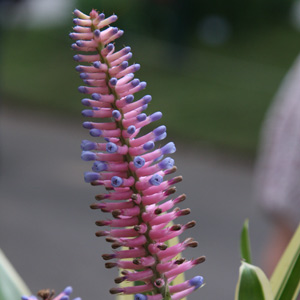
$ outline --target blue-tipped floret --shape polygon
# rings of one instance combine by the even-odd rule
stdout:
[[[88,151],[83,151],[81,155],[82,160],[87,161],[92,161],[96,159],[96,154],[94,152]]]
[[[150,95],[145,95],[143,98],[143,102],[144,104],[148,104],[152,99],[152,96]]]
[[[138,71],[140,68],[140,64],[134,64],[134,71]]]
[[[89,77],[87,73],[80,73],[80,75],[79,75],[81,79],[88,79],[88,77]]]
[[[70,294],[74,291],[73,290],[71,286],[69,286],[64,289],[64,293],[67,295],[72,295]]]
[[[82,72],[82,67],[80,66],[76,66],[75,69],[77,72]]]
[[[123,69],[123,70],[127,68],[129,64],[127,61],[123,61],[120,65],[121,69]]]
[[[100,33],[101,33],[99,29],[97,29],[94,31],[94,35],[97,37],[100,37]]]
[[[136,156],[133,161],[134,165],[136,168],[140,168],[144,166],[145,164],[145,159],[139,156]]]
[[[86,117],[92,117],[93,115],[93,110],[87,109],[82,111],[82,115]]]
[[[148,116],[144,113],[142,113],[137,116],[137,120],[140,122],[145,120],[147,117]]]
[[[106,144],[106,151],[110,153],[114,153],[117,152],[118,148],[118,147],[115,143],[109,142]]]
[[[96,68],[100,68],[101,64],[101,62],[99,61],[97,61],[93,63],[93,66]]]
[[[123,179],[121,177],[117,176],[113,176],[111,180],[111,183],[113,187],[118,187],[122,185],[123,183]]]
[[[130,125],[127,129],[127,133],[130,134],[132,134],[136,131],[136,127],[134,125]]]
[[[109,82],[112,86],[115,86],[116,85],[118,80],[116,80],[118,79],[114,77],[110,79]]]
[[[161,184],[163,180],[163,177],[162,176],[158,174],[155,174],[150,178],[149,183],[152,185],[157,186]]]
[[[153,141],[148,141],[150,142],[146,142],[143,146],[143,149],[147,151],[152,150],[153,149],[155,145]]]
[[[162,160],[162,161],[158,163],[158,166],[162,169],[169,169],[173,167],[174,165],[174,159],[173,159],[169,157],[166,158]]]
[[[137,79],[133,79],[131,82],[131,85],[134,87],[138,85],[140,82],[140,80],[136,78]]]
[[[73,56],[73,58],[74,60],[79,62],[80,61],[82,60],[81,56],[77,54]]]
[[[81,145],[81,149],[85,151],[93,150],[96,149],[96,143],[93,142],[88,140],[82,140]]]
[[[123,48],[124,53],[126,54],[130,52],[131,51],[131,47],[129,46],[127,46]]]
[[[126,103],[128,104],[133,102],[134,98],[134,96],[132,95],[127,95],[125,99]]]
[[[196,276],[190,280],[189,281],[190,285],[194,286],[195,288],[196,289],[197,289],[203,285],[204,280],[202,276]]]
[[[84,174],[84,178],[85,182],[90,183],[96,180],[100,179],[100,175],[98,173],[90,172],[85,172]]]
[[[102,135],[102,131],[99,129],[94,129],[96,128],[92,129],[89,131],[90,135],[94,137],[98,137]]]
[[[69,300],[70,299],[68,295],[65,295],[61,297],[60,300]]]
[[[106,47],[106,48],[109,52],[113,50],[114,48],[114,44],[113,43],[109,43]],[[113,32],[115,32],[115,34],[118,30],[118,28],[116,27],[114,27]]]
[[[84,86],[79,86],[78,89],[79,92],[82,93],[86,94],[87,92],[87,88]]]
[[[156,112],[151,115],[150,116],[152,122],[155,121],[159,120],[160,118],[161,120],[162,114],[161,112]]]
[[[106,171],[107,169],[107,164],[105,162],[101,161],[95,161],[92,167],[92,170],[95,172],[99,172]]]
[[[83,122],[83,127],[87,129],[92,129],[93,127],[92,122],[91,122],[85,121],[87,122]]]
[[[113,110],[112,113],[112,117],[117,120],[118,119],[121,117],[121,114],[119,110]]]
[[[97,93],[93,93],[91,96],[92,99],[97,101],[101,99],[101,95]]]
[[[175,144],[172,142],[170,142],[164,146],[160,149],[163,155],[164,153],[164,155],[167,154],[174,153],[176,150]]]
[[[166,126],[162,125],[153,130],[153,133],[156,135],[154,136],[159,136],[166,132]]]
[[[160,141],[166,138],[167,134],[165,131],[164,133],[160,135],[155,138],[155,141]]]
[[[91,106],[89,99],[85,98],[81,100],[81,103],[85,106]]]
[[[134,296],[134,300],[147,300],[147,296],[142,294],[137,294]]]
[[[84,46],[84,42],[81,40],[77,40],[76,43],[77,46],[80,47]]]

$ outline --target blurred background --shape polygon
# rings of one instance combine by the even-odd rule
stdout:
[[[200,242],[200,255],[206,254],[208,260],[200,273],[206,276],[207,286],[189,299],[232,299],[239,266],[238,241],[240,229],[245,218],[249,216],[253,224],[253,243],[256,250],[256,264],[260,263],[260,252],[269,224],[252,200],[253,167],[263,118],[283,78],[297,56],[300,48],[300,2],[289,0],[220,1],[164,0],[0,0],[0,93],[1,99],[0,180],[0,245],[34,292],[40,288],[63,288],[64,284],[72,284],[83,299],[113,299],[107,291],[112,285],[113,272],[103,270],[100,254],[108,251],[108,246],[93,237],[91,230],[95,214],[88,209],[95,191],[82,183],[82,173],[88,169],[87,164],[79,160],[80,150],[77,145],[87,136],[80,124],[81,99],[76,87],[82,83],[74,69],[73,52],[68,34],[72,31],[72,12],[75,7],[87,13],[94,7],[107,15],[114,13],[120,18],[115,25],[125,30],[124,36],[117,42],[117,46],[130,45],[134,56],[131,61],[142,65],[137,77],[148,82],[147,92],[154,98],[146,114],[159,110],[164,114],[163,122],[168,128],[168,140],[177,140],[179,150],[175,157],[179,171],[186,178],[179,191],[189,194],[187,205],[193,209],[192,219],[200,219],[200,229],[191,232]]]

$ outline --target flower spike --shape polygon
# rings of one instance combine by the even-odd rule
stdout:
[[[77,89],[86,96],[81,102],[86,107],[81,114],[88,119],[83,123],[83,127],[89,130],[92,140],[83,140],[81,145],[83,161],[94,161],[91,171],[85,173],[84,180],[94,186],[103,185],[106,189],[106,193],[97,195],[96,200],[101,201],[91,205],[91,209],[98,209],[111,215],[111,219],[95,221],[97,226],[109,226],[111,229],[96,231],[96,236],[105,236],[115,252],[101,255],[106,262],[106,268],[118,267],[124,271],[114,280],[118,284],[124,281],[139,281],[139,285],[111,288],[111,294],[133,294],[135,300],[173,300],[182,299],[203,285],[203,279],[200,275],[174,286],[172,281],[179,275],[204,261],[205,257],[189,260],[182,259],[177,256],[188,247],[196,247],[197,243],[191,237],[175,245],[169,245],[168,241],[195,225],[194,221],[182,225],[169,223],[178,218],[189,214],[191,209],[181,209],[174,206],[186,199],[185,194],[166,201],[169,196],[176,192],[175,184],[182,180],[182,176],[168,177],[178,169],[174,165],[174,159],[167,156],[176,151],[175,143],[171,142],[155,148],[158,141],[162,141],[166,136],[166,127],[162,125],[147,133],[141,130],[151,123],[159,121],[163,116],[160,111],[147,116],[144,112],[152,99],[150,95],[139,97],[135,95],[146,88],[146,83],[134,77],[135,72],[140,69],[140,65],[128,63],[132,56],[131,48],[127,46],[119,50],[115,49],[115,42],[124,32],[111,24],[117,20],[116,14],[107,18],[93,9],[88,16],[76,9],[74,13],[74,32],[69,35],[74,41],[72,48],[80,53],[74,55],[74,60],[80,63],[76,68],[84,84]]]

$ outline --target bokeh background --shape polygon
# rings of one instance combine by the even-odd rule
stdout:
[[[76,87],[82,83],[74,69],[75,65],[68,35],[72,30],[72,11],[76,7],[87,13],[93,7],[108,14],[115,13],[119,16],[117,26],[125,30],[125,35],[118,41],[118,45],[130,45],[134,55],[131,61],[140,63],[142,67],[137,76],[148,83],[147,91],[153,98],[147,114],[159,110],[164,113],[163,123],[167,126],[169,139],[178,141],[177,167],[186,180],[180,188],[190,196],[186,205],[192,207],[193,219],[200,219],[200,229],[192,231],[201,244],[200,255],[204,254],[209,258],[200,271],[206,276],[207,286],[189,299],[232,299],[239,266],[238,242],[239,231],[245,218],[249,217],[253,227],[253,243],[256,248],[256,262],[261,264],[260,253],[270,225],[254,202],[252,195],[253,167],[259,140],[259,133],[265,114],[283,78],[297,56],[300,48],[300,2],[289,0],[255,0],[249,1],[221,0],[97,0],[0,0],[0,91],[1,95],[0,180],[0,245],[33,291],[47,287],[59,289],[66,284],[76,285],[75,290],[85,299],[114,299],[106,292],[112,285],[113,272],[104,270],[99,254],[108,251],[108,246],[93,237],[91,233],[95,214],[87,209],[95,192],[82,183],[82,173],[89,167],[79,160],[80,150],[76,147],[87,134],[80,126],[81,99]]]

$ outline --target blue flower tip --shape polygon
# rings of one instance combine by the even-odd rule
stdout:
[[[133,79],[131,82],[131,85],[134,87],[138,85],[140,82],[140,80],[136,78],[137,79]]]
[[[89,99],[84,98],[84,99],[81,100],[82,105],[86,106],[90,106],[90,102]]]
[[[94,31],[94,35],[97,37],[101,36],[100,35],[100,31],[101,30],[97,29]]]
[[[98,129],[91,129],[90,131],[90,135],[94,137],[98,137],[102,135],[102,131]]]
[[[140,69],[140,64],[135,64],[134,66],[134,70],[137,71]]]
[[[106,145],[106,151],[110,153],[114,153],[117,152],[118,148],[119,147],[115,144],[111,142],[108,142]]]
[[[79,86],[78,89],[79,92],[82,93],[87,93],[87,90],[85,86]]]
[[[142,294],[137,294],[134,296],[134,300],[147,300],[147,296]]]
[[[85,182],[90,183],[94,181],[99,179],[100,177],[101,176],[97,173],[91,172],[87,172],[84,174],[84,178]]]
[[[81,159],[85,161],[90,161],[95,160],[96,156],[95,153],[94,153],[90,151],[83,151],[81,155]]]
[[[88,140],[83,140],[81,143],[81,149],[85,151],[92,150],[94,150],[96,147],[96,143],[92,142]]]
[[[97,101],[101,99],[101,95],[97,93],[93,93],[91,96],[92,99]]]
[[[145,159],[139,156],[135,157],[133,161],[134,165],[136,168],[140,168],[144,166],[145,164]]]
[[[134,96],[133,95],[130,95],[126,96],[125,100],[127,104],[132,103],[134,99]]]
[[[151,185],[157,186],[161,184],[163,180],[163,177],[162,176],[158,174],[154,174],[149,181]]]
[[[140,122],[145,120],[147,117],[148,116],[144,113],[141,113],[143,114],[139,114],[137,117],[137,120]]]
[[[96,68],[100,68],[101,64],[101,62],[99,61],[97,61],[93,63],[93,66]]]
[[[86,117],[92,117],[93,115],[93,110],[89,109],[84,110],[82,111],[82,115]]]
[[[88,74],[86,73],[80,73],[79,77],[82,79],[87,79],[88,78]]]
[[[174,153],[176,150],[175,144],[173,142],[169,142],[169,143],[162,147],[161,150],[162,154],[167,154]]]
[[[123,179],[121,177],[117,176],[113,176],[111,180],[111,183],[113,187],[118,187],[122,185],[123,181]]]
[[[118,119],[119,119],[119,118],[121,115],[121,113],[117,110],[113,110],[112,115],[113,118]]]
[[[28,300],[31,299],[27,296],[21,296],[21,299],[24,300]]]
[[[105,162],[99,161],[95,161],[92,167],[92,170],[95,172],[99,172],[107,170],[107,164]]]
[[[90,122],[83,122],[83,127],[87,129],[92,129],[93,127],[92,123]]]
[[[74,60],[79,62],[80,60],[81,62],[81,56],[77,54],[73,56],[73,58]]]
[[[155,138],[155,141],[160,141],[166,138],[167,134],[165,131],[164,133],[160,135]]]
[[[110,79],[109,82],[112,86],[115,86],[117,83],[117,78],[114,77]]]
[[[153,141],[148,141],[150,142],[146,142],[143,146],[144,150],[148,151],[154,148],[155,145]]]
[[[127,129],[127,133],[130,134],[132,134],[136,131],[136,127],[134,125],[130,125]]]
[[[197,289],[203,285],[204,280],[202,276],[196,276],[190,280],[189,283]]]
[[[156,112],[154,113],[149,117],[151,117],[151,121],[156,121],[160,119],[161,119],[162,115],[162,113],[160,112]]]
[[[71,286],[67,286],[64,290],[64,292],[65,294],[70,296],[72,293],[73,292],[73,288]]]
[[[174,159],[173,159],[169,157],[168,157],[164,159],[158,164],[161,169],[169,169],[173,167],[174,163]]]
[[[61,297],[60,300],[69,300],[69,296],[67,295],[65,295]]]
[[[166,132],[166,126],[162,125],[160,126],[153,130],[153,131],[155,135],[155,136],[159,136]]]
[[[110,51],[113,50],[114,46],[113,43],[109,43],[106,48],[108,48],[106,49]]]

